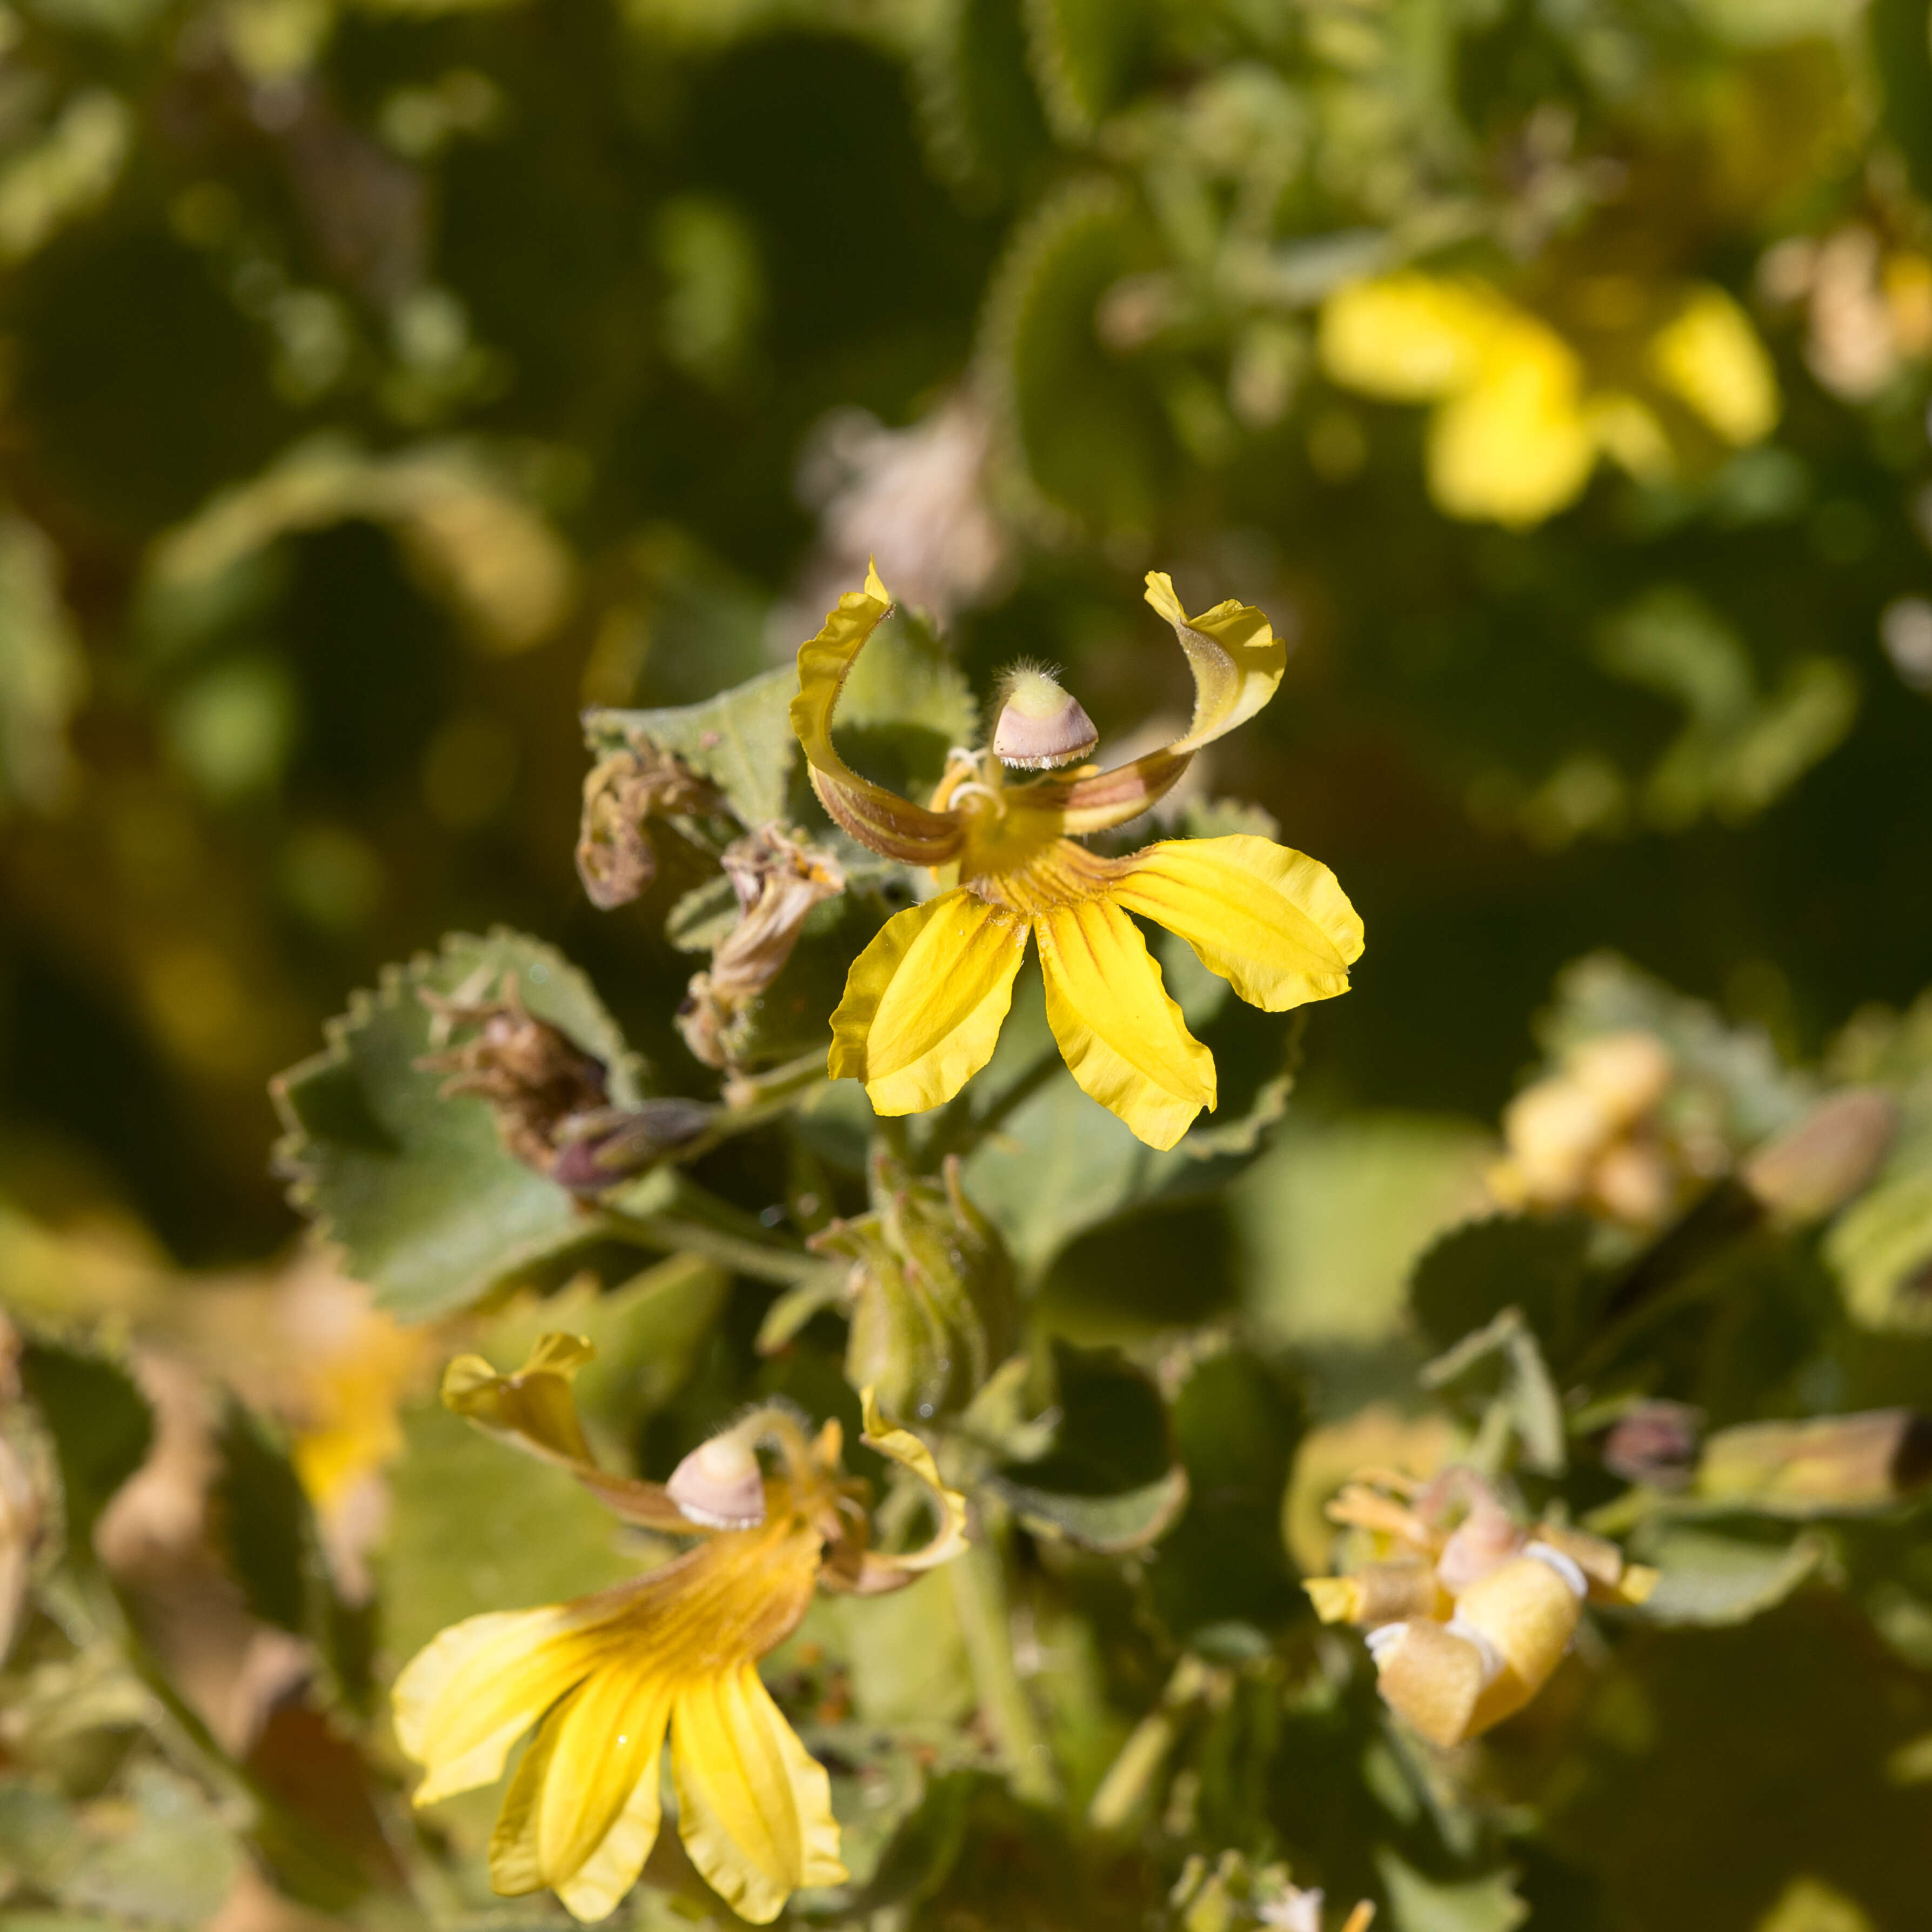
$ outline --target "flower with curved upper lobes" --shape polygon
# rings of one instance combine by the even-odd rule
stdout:
[[[1260,610],[1229,601],[1188,619],[1166,574],[1148,573],[1147,601],[1173,626],[1196,679],[1195,711],[1188,730],[1165,748],[1105,772],[1090,766],[1010,784],[993,754],[956,751],[929,806],[916,805],[852,772],[833,746],[831,724],[839,693],[862,648],[892,605],[874,569],[863,592],[848,592],[799,656],[800,687],[790,712],[819,798],[840,826],[876,853],[934,869],[943,890],[890,920],[854,963],[832,1022],[830,1075],[859,1078],[879,1113],[902,1115],[947,1102],[992,1056],[1030,936],[1038,940],[1052,1030],[1076,1082],[1152,1147],[1171,1148],[1217,1094],[1213,1057],[1191,1034],[1130,913],[1150,919],[1178,935],[1246,1002],[1273,1012],[1342,993],[1363,944],[1362,924],[1329,868],[1305,855],[1258,836],[1164,840],[1122,858],[1106,858],[1075,842],[1138,817],[1174,785],[1198,750],[1251,717],[1271,699],[1283,673],[1286,650]],[[1030,712],[1040,712],[1040,673],[1028,672]],[[1092,742],[1088,727],[1067,735],[1079,752]],[[1077,704],[1062,694],[1069,718],[1086,727]]]
[[[580,1921],[605,1918],[638,1880],[660,1828],[659,1758],[668,1740],[680,1837],[694,1867],[740,1917],[759,1924],[775,1918],[794,1890],[844,1880],[826,1772],[807,1752],[760,1680],[756,1662],[796,1629],[816,1589],[868,1595],[897,1588],[964,1548],[964,1508],[916,1436],[881,1421],[869,1389],[862,1391],[866,1444],[913,1473],[937,1498],[940,1528],[930,1544],[900,1556],[872,1550],[862,1486],[843,1476],[837,1423],[808,1441],[788,1410],[759,1410],[692,1454],[664,1486],[616,1475],[596,1464],[578,1423],[569,1384],[591,1350],[579,1337],[546,1335],[520,1372],[503,1376],[475,1356],[452,1363],[443,1388],[447,1406],[521,1448],[568,1469],[612,1512],[630,1523],[701,1539],[694,1547],[637,1579],[565,1605],[473,1616],[443,1631],[404,1669],[392,1692],[398,1742],[427,1773],[413,1797],[418,1806],[496,1780],[518,1739],[535,1731],[512,1779],[488,1850],[492,1889],[513,1897],[550,1888]],[[761,1440],[778,1449],[785,1474],[765,1478],[754,1450]]]

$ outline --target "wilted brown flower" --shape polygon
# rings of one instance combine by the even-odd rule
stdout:
[[[642,1168],[659,1153],[692,1140],[703,1130],[713,1110],[700,1102],[675,1097],[649,1100],[634,1109],[616,1106],[609,1100],[605,1064],[578,1047],[560,1028],[528,1012],[514,974],[506,974],[494,998],[446,997],[423,988],[418,996],[436,1017],[432,1040],[459,1029],[474,1030],[461,1044],[418,1059],[418,1069],[448,1075],[440,1091],[444,1099],[473,1094],[490,1104],[506,1148],[524,1163],[574,1191],[595,1192]]]
[[[716,946],[710,968],[694,976],[678,1017],[680,1029],[694,1055],[707,1065],[724,1069],[734,1062],[734,1025],[780,972],[793,952],[805,920],[816,905],[844,890],[844,877],[835,858],[772,824],[740,838],[724,853],[722,862],[740,906],[738,922]]]
[[[653,815],[710,812],[722,808],[717,790],[674,754],[646,743],[611,754],[594,766],[584,778],[580,834],[574,855],[586,894],[600,910],[609,910],[634,899],[649,886],[656,874],[656,854],[644,826]]]

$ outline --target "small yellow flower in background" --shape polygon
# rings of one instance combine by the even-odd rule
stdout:
[[[787,1411],[760,1411],[692,1454],[665,1486],[611,1474],[593,1462],[574,1412],[570,1382],[591,1350],[578,1337],[548,1335],[518,1373],[502,1376],[473,1356],[451,1364],[443,1392],[449,1406],[525,1450],[567,1468],[623,1520],[704,1540],[640,1579],[566,1605],[475,1616],[442,1633],[404,1670],[393,1691],[398,1735],[405,1753],[425,1767],[418,1805],[496,1780],[517,1740],[536,1728],[507,1792],[489,1851],[492,1888],[508,1896],[551,1888],[579,1920],[605,1918],[637,1881],[660,1828],[658,1757],[668,1737],[680,1837],[697,1870],[742,1918],[769,1923],[794,1890],[844,1878],[826,1773],[807,1753],[760,1682],[755,1664],[796,1628],[817,1587],[865,1595],[896,1588],[964,1547],[963,1501],[942,1487],[929,1451],[910,1433],[883,1424],[866,1390],[865,1441],[925,1482],[938,1499],[941,1528],[928,1547],[900,1556],[871,1550],[861,1487],[842,1476],[836,1423],[810,1442]],[[761,1441],[777,1448],[784,1475],[762,1479],[753,1452]]]
[[[929,808],[906,800],[854,773],[832,746],[832,718],[845,677],[892,602],[874,571],[862,592],[846,593],[819,634],[801,648],[792,720],[826,810],[850,835],[882,855],[933,868],[945,889],[890,921],[854,963],[832,1024],[831,1076],[859,1078],[879,1113],[902,1115],[950,1100],[992,1056],[1030,936],[1039,942],[1050,1025],[1076,1082],[1150,1146],[1171,1148],[1217,1094],[1213,1057],[1190,1033],[1130,913],[1150,918],[1178,934],[1247,1002],[1272,1012],[1343,993],[1362,946],[1362,925],[1330,870],[1312,858],[1257,836],[1162,841],[1121,859],[1105,859],[1073,842],[1136,818],[1172,787],[1200,748],[1250,718],[1274,696],[1286,652],[1260,610],[1229,602],[1190,620],[1165,574],[1149,573],[1148,602],[1173,625],[1196,680],[1190,730],[1164,748],[1104,773],[1087,766],[1011,785],[994,754],[956,751]],[[1010,761],[1036,770],[1089,748],[1091,730],[1076,702],[1037,670],[1026,673],[994,736]]]
[[[1730,297],[1711,284],[1695,284],[1644,342],[1636,367],[1620,380],[1597,380],[1580,351],[1547,322],[1475,280],[1407,272],[1348,285],[1330,296],[1321,316],[1322,364],[1333,381],[1388,400],[1435,403],[1427,451],[1429,488],[1438,507],[1453,516],[1527,528],[1566,506],[1580,495],[1601,454],[1646,481],[1672,475],[1678,460],[1658,404],[1685,408],[1724,443],[1740,447],[1762,440],[1776,423],[1780,400],[1769,358],[1748,320]]]
[[[1525,1707],[1546,1683],[1575,1636],[1586,1602],[1637,1605],[1655,1588],[1657,1572],[1626,1562],[1616,1544],[1560,1524],[1520,1525],[1474,1471],[1456,1466],[1426,1484],[1394,1470],[1369,1469],[1328,1506],[1329,1520],[1364,1533],[1376,1556],[1340,1576],[1310,1578],[1304,1586],[1321,1619],[1364,1628],[1384,1700],[1421,1736],[1444,1749],[1469,1741]]]

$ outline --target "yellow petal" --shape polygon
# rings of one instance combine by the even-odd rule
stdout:
[[[654,1752],[626,1807],[598,1849],[572,1877],[556,1885],[557,1895],[572,1916],[583,1922],[595,1922],[608,1916],[638,1882],[657,1837],[662,1819],[657,1754]]]
[[[1695,410],[1718,434],[1736,446],[1761,441],[1776,424],[1780,407],[1779,389],[1770,358],[1747,316],[1729,294],[1708,284],[1694,289],[1678,314],[1654,337],[1648,357],[1654,376]]]
[[[892,606],[889,595],[874,569],[869,571],[866,590],[845,593],[816,637],[800,646],[798,656],[800,691],[790,704],[790,724],[808,760],[813,785],[828,812],[844,830],[875,851],[913,863],[936,866],[954,856],[960,841],[960,826],[952,818],[917,806],[852,772],[833,746],[831,724],[839,695],[860,652]]]
[[[867,1594],[890,1588],[961,1554],[967,1546],[967,1508],[963,1495],[944,1484],[930,1448],[914,1432],[886,1421],[878,1408],[872,1388],[861,1390],[863,1442],[910,1472],[933,1492],[940,1509],[940,1528],[927,1544],[901,1555],[868,1550],[865,1554],[856,1594]]]
[[[1287,650],[1262,610],[1228,600],[1192,619],[1186,616],[1166,573],[1150,572],[1145,600],[1174,626],[1196,684],[1193,712],[1188,731],[1162,749],[1102,773],[1028,786],[1016,794],[1016,805],[1031,814],[1052,813],[1054,831],[1079,836],[1126,824],[1148,808],[1175,783],[1197,750],[1246,722],[1271,700],[1283,674]]]
[[[1541,323],[1522,315],[1492,344],[1478,381],[1441,406],[1431,425],[1428,449],[1429,487],[1438,505],[1450,515],[1525,527],[1538,522],[1573,502],[1587,483],[1597,453],[1597,440],[1583,403],[1582,366],[1566,343]]]
[[[1491,338],[1514,312],[1502,298],[1479,284],[1418,273],[1403,273],[1357,282],[1337,290],[1323,306],[1318,345],[1324,370],[1332,380],[1362,393],[1393,400],[1426,401],[1451,394],[1475,380]]]
[[[1229,980],[1240,998],[1268,1012],[1280,1012],[1310,1000],[1335,997],[1348,988],[1348,967],[1363,951],[1363,926],[1330,869],[1310,857],[1259,837],[1236,836],[1217,838],[1162,842],[1128,859],[1112,896],[1125,909],[1148,916],[1186,939],[1208,968]]]
[[[990,1058],[1010,1003],[1012,982],[1024,956],[1025,922],[957,888],[893,916],[853,964],[841,1004],[831,1017],[834,1039],[827,1066],[831,1077],[860,1078],[878,1113],[897,1115],[923,1110],[948,1101]]]
[[[610,1618],[608,1599],[591,1599],[581,1604],[475,1616],[442,1633],[406,1666],[396,1682],[392,1699],[398,1738],[406,1755],[425,1766],[428,1774],[414,1797],[418,1805],[495,1780],[512,1744],[591,1667],[598,1652],[593,1627]]]
[[[680,1835],[699,1873],[740,1916],[758,1924],[774,1919],[792,1892],[804,1886],[836,1882],[844,1877],[826,1772],[803,1750],[749,1664],[686,1684],[679,1692],[673,1723],[674,1772],[679,1798]]]
[[[1211,1054],[1188,1033],[1179,1009],[1166,994],[1159,970],[1139,932],[1124,913],[1102,899],[1058,908],[1036,921],[1050,1026],[1076,1082],[1088,1095],[1120,1116],[1139,1138],[1158,1148],[1172,1147],[1202,1108],[1214,1106],[1216,1081]]]

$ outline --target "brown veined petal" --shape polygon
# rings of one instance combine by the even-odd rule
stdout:
[[[1188,1031],[1178,1006],[1166,993],[1159,970],[1138,931],[1120,908],[1097,898],[1055,909],[1036,920],[1049,1023],[1075,1080],[1089,1096],[1118,1114],[1140,1139],[1159,1149],[1172,1147],[1202,1109],[1216,1103],[1216,1075],[1211,1054]]]
[[[672,1732],[674,1772],[679,1800],[680,1835],[698,1871],[742,1918],[760,1924],[776,1918],[792,1892],[804,1886],[836,1883],[847,1875],[838,1857],[838,1832],[832,1814],[827,1774],[802,1748],[749,1663],[684,1684],[677,1694]]]
[[[834,1037],[827,1064],[830,1077],[860,1079],[876,1112],[891,1116],[922,1111],[950,1100],[990,1058],[1010,1003],[1012,983],[1024,958],[1027,930],[1025,921],[957,887],[893,916],[853,963],[843,998],[830,1019]]]
[[[1172,625],[1188,659],[1196,684],[1195,705],[1189,730],[1166,748],[1110,772],[1026,788],[1028,801],[1058,808],[1064,832],[1082,836],[1125,824],[1149,808],[1176,782],[1196,751],[1251,718],[1272,698],[1284,672],[1287,649],[1259,609],[1227,600],[1193,619],[1186,616],[1166,573],[1148,572],[1146,601]]]
[[[554,1332],[540,1336],[522,1370],[501,1375],[482,1356],[464,1355],[451,1360],[445,1375],[441,1395],[446,1406],[478,1426],[539,1458],[568,1469],[606,1508],[626,1521],[662,1529],[691,1532],[700,1527],[686,1520],[661,1486],[604,1470],[595,1462],[576,1415],[572,1385],[576,1372],[594,1354],[591,1343],[580,1337]]]
[[[1124,860],[1113,897],[1125,909],[1148,917],[1187,940],[1205,965],[1229,981],[1242,1000],[1271,1012],[1338,995],[1348,988],[1348,968],[1363,951],[1363,924],[1329,868],[1307,856],[1257,836],[1234,836],[1214,839],[1163,841]]]
[[[832,744],[832,722],[838,699],[859,652],[891,608],[891,598],[873,568],[862,592],[845,592],[817,636],[801,646],[798,655],[800,690],[790,706],[790,724],[807,757],[814,789],[830,816],[853,836],[876,852],[911,863],[937,867],[956,855],[962,836],[957,820],[913,803],[851,771]]]

